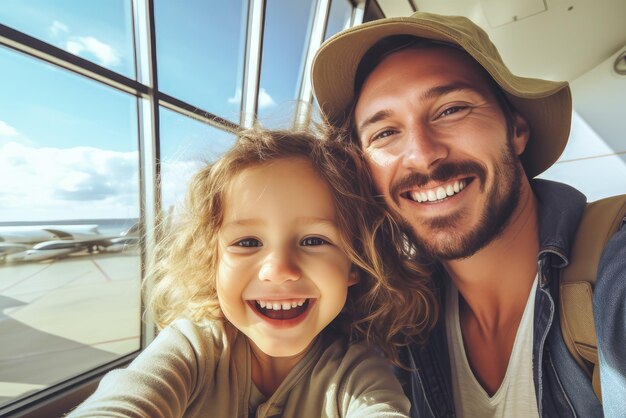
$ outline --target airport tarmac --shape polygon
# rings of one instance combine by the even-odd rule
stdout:
[[[25,263],[0,263],[0,371],[0,407],[30,393],[47,387],[139,349],[141,328],[140,273],[140,258],[137,245],[119,253],[86,253],[72,254],[67,258]]]

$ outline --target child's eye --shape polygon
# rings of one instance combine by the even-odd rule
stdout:
[[[307,237],[302,240],[301,243],[302,246],[317,246],[321,245],[328,244],[328,241],[318,237]]]
[[[388,129],[381,131],[374,135],[371,140],[370,142],[372,142],[386,138],[396,133],[396,131],[391,129]]]
[[[234,245],[236,246],[243,247],[261,247],[262,243],[257,239],[253,238],[246,238],[236,242]]]

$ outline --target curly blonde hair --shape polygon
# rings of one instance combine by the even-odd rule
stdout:
[[[210,320],[226,321],[219,307],[216,288],[216,274],[218,266],[217,236],[223,220],[226,189],[234,177],[245,169],[278,160],[292,158],[303,158],[309,161],[328,186],[333,197],[338,228],[341,234],[341,245],[352,262],[359,277],[358,283],[350,287],[344,310],[330,325],[352,340],[365,340],[380,347],[393,361],[398,362],[397,349],[431,328],[437,314],[430,274],[405,257],[406,249],[398,245],[400,229],[375,198],[368,170],[357,147],[327,131],[320,135],[296,131],[274,131],[255,129],[240,132],[234,146],[222,158],[200,170],[190,181],[183,212],[164,233],[156,248],[156,261],[149,273],[153,282],[149,305],[157,325],[162,328],[181,316],[198,323]]]

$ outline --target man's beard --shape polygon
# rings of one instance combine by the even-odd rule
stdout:
[[[418,255],[426,256],[441,260],[449,260],[466,258],[471,256],[486,246],[500,235],[508,224],[519,202],[519,196],[523,173],[513,149],[509,142],[495,168],[493,175],[494,183],[484,203],[484,209],[476,226],[470,231],[466,233],[457,232],[458,225],[462,225],[468,211],[460,211],[454,214],[420,222],[426,227],[420,232],[406,217],[402,217],[406,226],[406,230],[412,232],[411,240]],[[480,181],[480,191],[485,192],[486,169],[480,164],[472,162],[442,164],[429,174],[413,173],[406,178],[391,187],[392,196],[397,199],[398,193],[393,191],[412,185],[422,186],[431,180],[444,182],[460,175],[476,175],[475,181]],[[439,234],[447,232],[447,238],[431,241],[425,238],[424,234]]]

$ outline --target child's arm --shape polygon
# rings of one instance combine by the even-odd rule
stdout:
[[[387,417],[392,418],[409,417],[410,403],[406,397],[400,384],[394,375],[387,360],[376,358],[371,358],[356,366],[346,388],[344,399],[349,400],[345,417]]]
[[[338,404],[342,417],[357,418],[367,417],[386,418],[392,418],[409,417],[410,403],[392,370],[390,362],[360,345],[353,345],[349,349],[339,368],[339,372],[345,373],[342,379],[343,382],[338,392]]]
[[[67,416],[72,418],[89,417],[131,417],[160,418],[181,417],[195,397],[199,388],[210,383],[203,381],[206,374],[201,372],[203,365],[198,364],[205,355],[199,355],[198,348],[203,346],[202,335],[188,322],[179,328],[180,322],[163,330],[153,342],[125,369],[115,370],[105,376],[94,394]]]

